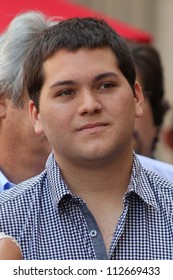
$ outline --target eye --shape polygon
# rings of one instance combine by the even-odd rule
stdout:
[[[99,87],[99,89],[110,89],[116,86],[114,85],[116,84],[109,82],[104,82],[106,83],[102,83]]]
[[[74,90],[66,89],[68,90],[64,90],[59,93],[58,96],[69,96],[74,94],[76,92]]]

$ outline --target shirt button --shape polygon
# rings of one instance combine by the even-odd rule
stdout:
[[[91,238],[92,237],[96,237],[97,235],[97,231],[95,230],[91,230],[90,233]]]

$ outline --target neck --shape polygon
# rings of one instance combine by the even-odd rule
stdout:
[[[17,184],[21,182],[37,175],[44,170],[47,157],[47,154],[43,153],[38,155],[36,154],[31,153],[31,151],[25,147],[19,144],[19,145],[14,146],[8,143],[4,144],[4,142],[2,146],[0,143],[0,155],[1,153],[0,162],[0,169],[10,182]]]
[[[14,158],[9,160],[8,161],[7,158],[1,163],[0,164],[0,169],[7,179],[11,182],[15,184],[19,184],[21,182],[33,177],[37,175],[42,171],[44,170],[44,168],[43,161],[40,162],[40,165],[38,160],[39,159],[35,160],[34,159],[28,163],[27,161],[26,163],[26,159],[20,160],[19,158],[17,159]]]
[[[107,197],[112,197],[113,193],[117,198],[122,196],[126,191],[130,180],[133,158],[133,154],[131,150],[130,152],[123,155],[117,160],[105,165],[94,168],[86,168],[81,166],[77,166],[68,164],[60,164],[61,171],[65,180],[71,191],[74,195],[78,195],[82,197],[86,201],[89,199],[97,197],[97,202],[99,198],[101,199]]]

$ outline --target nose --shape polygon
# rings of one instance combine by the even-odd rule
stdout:
[[[94,114],[100,112],[102,108],[102,105],[97,95],[89,91],[86,92],[81,94],[80,105],[79,103],[78,111],[80,115],[89,114]]]

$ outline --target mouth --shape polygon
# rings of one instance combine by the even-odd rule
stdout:
[[[85,125],[84,125],[77,130],[79,131],[94,131],[99,130],[103,128],[108,125],[107,123],[99,122],[95,123],[89,123]]]

